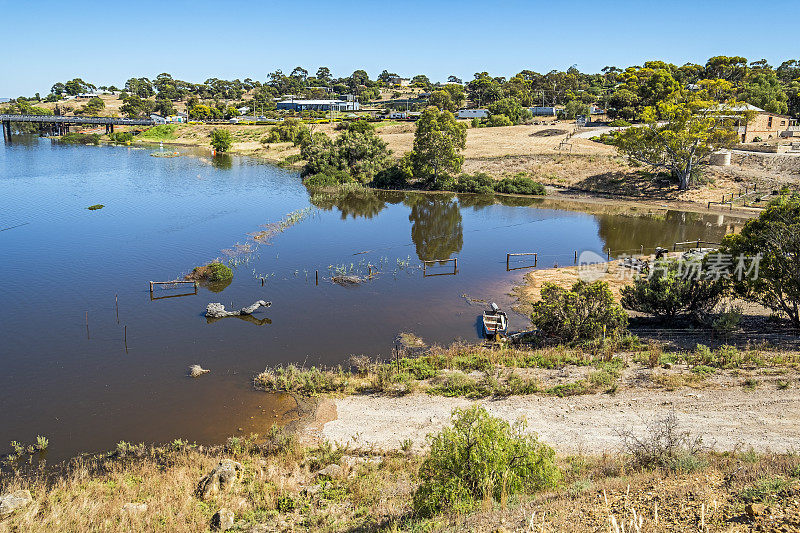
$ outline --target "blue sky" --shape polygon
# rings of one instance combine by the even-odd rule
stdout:
[[[314,73],[319,65],[329,66],[337,77],[363,67],[373,78],[384,69],[408,76],[424,72],[437,82],[452,74],[469,80],[477,70],[508,76],[527,68],[541,72],[577,65],[582,72],[596,72],[608,64],[622,67],[658,58],[678,64],[704,61],[712,55],[742,55],[751,60],[766,58],[775,66],[792,55],[793,42],[785,40],[792,23],[800,18],[800,6],[794,1],[773,0],[760,3],[737,1],[572,1],[568,3],[533,1],[426,1],[370,2],[349,0],[260,2],[228,1],[93,1],[73,2],[0,0],[3,51],[0,55],[0,98],[48,92],[54,82],[80,77],[97,85],[122,85],[129,76],[154,77],[163,71],[196,83],[211,77],[265,80],[266,74],[279,68],[287,73],[299,65]],[[800,57],[800,49],[794,48],[794,58]]]

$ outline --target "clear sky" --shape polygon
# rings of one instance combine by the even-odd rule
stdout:
[[[713,55],[740,55],[752,60],[765,58],[776,67],[782,60],[800,57],[800,46],[791,34],[800,16],[800,5],[796,1],[772,0],[760,2],[735,0],[719,1],[527,1],[490,0],[369,2],[352,0],[302,1],[177,0],[94,1],[0,0],[0,98],[48,92],[53,83],[79,77],[96,85],[121,85],[131,76],[153,77],[164,71],[186,81],[201,82],[210,77],[265,80],[266,74],[279,68],[288,74],[297,65],[315,73],[318,66],[329,66],[335,76],[344,76],[361,67],[373,78],[384,69],[406,76],[425,73],[434,81],[444,81],[451,73],[467,80],[480,70],[507,77],[527,68],[541,72],[575,66],[584,72],[597,72],[606,65],[624,67],[657,58],[675,63],[702,62]]]

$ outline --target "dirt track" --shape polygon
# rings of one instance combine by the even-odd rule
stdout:
[[[742,388],[664,391],[640,389],[623,390],[613,395],[601,394],[563,398],[534,396],[512,397],[506,399],[477,401],[494,415],[512,421],[525,416],[530,431],[536,431],[542,440],[552,445],[561,453],[618,451],[620,444],[619,432],[629,428],[640,434],[654,418],[663,416],[674,406],[682,428],[694,435],[702,435],[705,443],[719,450],[753,447],[756,451],[787,451],[800,449],[800,390],[795,386],[786,390],[765,387],[751,391]],[[347,397],[335,400],[338,418],[324,424],[322,435],[325,439],[354,447],[388,449],[399,447],[403,440],[411,439],[416,449],[424,445],[426,434],[437,432],[449,422],[450,414],[454,408],[467,406],[476,402],[461,398],[432,397],[422,393],[398,398],[368,395]]]

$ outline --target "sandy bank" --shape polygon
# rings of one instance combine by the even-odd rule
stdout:
[[[796,387],[785,390],[765,389],[747,391],[742,388],[668,391],[626,390],[613,395],[600,394],[564,398],[528,396],[481,400],[476,402],[462,398],[447,398],[416,394],[398,398],[370,395],[352,396],[335,400],[337,418],[324,424],[321,437],[353,447],[387,449],[398,448],[404,439],[411,439],[415,448],[420,448],[425,442],[426,434],[439,432],[448,423],[452,409],[478,403],[494,415],[510,421],[525,417],[530,431],[536,431],[542,440],[552,445],[561,453],[618,451],[620,442],[618,432],[628,428],[641,433],[653,418],[665,414],[674,406],[682,427],[694,435],[702,435],[706,443],[719,450],[747,449],[751,446],[758,451],[790,451],[800,447],[800,391]]]

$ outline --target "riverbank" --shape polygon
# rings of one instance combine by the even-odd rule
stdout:
[[[674,468],[642,467],[634,455],[617,447],[615,452],[598,454],[583,448],[554,456],[560,479],[552,488],[473,502],[469,509],[458,513],[439,512],[430,517],[414,511],[415,494],[424,477],[421,467],[429,454],[405,445],[389,451],[357,447],[353,442],[304,445],[288,434],[274,432],[265,436],[231,437],[225,446],[204,447],[177,440],[160,448],[124,443],[106,454],[76,458],[50,472],[22,471],[0,475],[1,531],[95,531],[120,532],[161,530],[195,532],[230,529],[255,533],[270,531],[468,531],[485,532],[562,531],[566,532],[607,531],[625,521],[627,530],[650,532],[699,530],[711,532],[794,531],[800,524],[800,459],[795,453],[764,452],[744,446],[727,453],[712,452],[701,447],[684,456]],[[631,435],[652,443],[657,426],[628,428]],[[542,442],[557,434],[539,434]],[[574,406],[572,413],[581,413],[582,404]]]
[[[553,192],[578,201],[620,202],[632,205],[665,207],[686,210],[702,210],[706,212],[748,214],[758,209],[743,207],[740,201],[736,206],[708,204],[739,193],[746,186],[751,190],[755,187],[763,196],[787,186],[793,188],[800,175],[800,157],[753,153],[737,154],[732,164],[726,167],[705,166],[705,181],[689,191],[678,191],[674,184],[631,166],[612,147],[583,138],[570,138],[570,151],[559,149],[569,134],[570,126],[555,128],[548,125],[522,125],[504,127],[468,129],[463,169],[467,173],[484,172],[498,179],[522,173],[547,186]],[[232,153],[253,156],[273,163],[300,168],[299,148],[289,143],[263,143],[272,126],[190,124],[177,126],[174,133],[159,140],[166,145],[209,147],[211,130],[219,128],[229,130],[233,139]],[[375,129],[397,158],[410,151],[413,143],[414,127],[411,123],[378,123]],[[314,124],[314,132],[322,132],[332,136],[339,135],[334,124]]]

